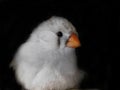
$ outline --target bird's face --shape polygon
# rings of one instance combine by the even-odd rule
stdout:
[[[77,33],[74,27],[70,22],[63,18],[55,17],[53,17],[48,20],[44,22],[37,28],[33,34],[33,36],[34,36],[38,37],[34,39],[38,39],[35,41],[42,41],[39,43],[43,45],[44,48],[44,46],[49,49],[54,49],[58,48],[63,49],[67,47],[68,48],[75,48],[80,46],[80,41],[79,41]]]

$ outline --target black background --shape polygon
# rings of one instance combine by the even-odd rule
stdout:
[[[22,43],[26,40],[33,29],[35,27],[40,23],[45,20],[51,17],[52,16],[61,16],[66,18],[73,23],[77,30],[82,44],[82,47],[76,50],[78,58],[78,66],[86,72],[87,74],[82,84],[81,83],[81,88],[98,88],[102,90],[108,90],[111,88],[112,84],[112,63],[113,63],[112,59],[114,58],[114,62],[116,61],[119,56],[118,52],[119,50],[119,28],[120,30],[119,23],[119,9],[117,12],[117,4],[109,4],[105,1],[103,2],[99,0],[89,0],[86,2],[70,1],[66,1],[48,0],[34,1],[36,0],[31,1],[23,0],[25,1],[17,0],[16,1],[10,0],[1,0],[0,3],[0,29],[1,45],[0,74],[0,90],[19,90],[20,86],[16,83],[13,72],[9,67],[9,63],[10,63],[13,57],[15,52],[21,43]],[[114,88],[114,90],[118,89],[117,88],[117,84]],[[115,71],[117,67],[117,63],[116,62],[116,66]]]

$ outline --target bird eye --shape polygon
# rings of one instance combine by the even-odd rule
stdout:
[[[58,33],[57,31],[57,36],[60,37],[64,36],[63,35],[63,34],[60,30]]]

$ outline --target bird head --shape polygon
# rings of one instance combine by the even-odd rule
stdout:
[[[54,49],[58,48],[62,49],[67,48],[76,48],[80,46],[80,42],[78,37],[78,33],[76,31],[75,27],[67,20],[65,18],[53,16],[54,17],[52,17],[49,19],[40,24],[33,32],[31,35],[31,36],[30,40],[35,41],[38,43],[40,42],[40,45],[41,43],[43,48],[45,45],[45,48]],[[47,48],[46,46],[47,44]]]

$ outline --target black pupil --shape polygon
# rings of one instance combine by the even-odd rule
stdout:
[[[63,36],[62,32],[58,31],[60,32],[57,33],[58,37],[62,37]]]

